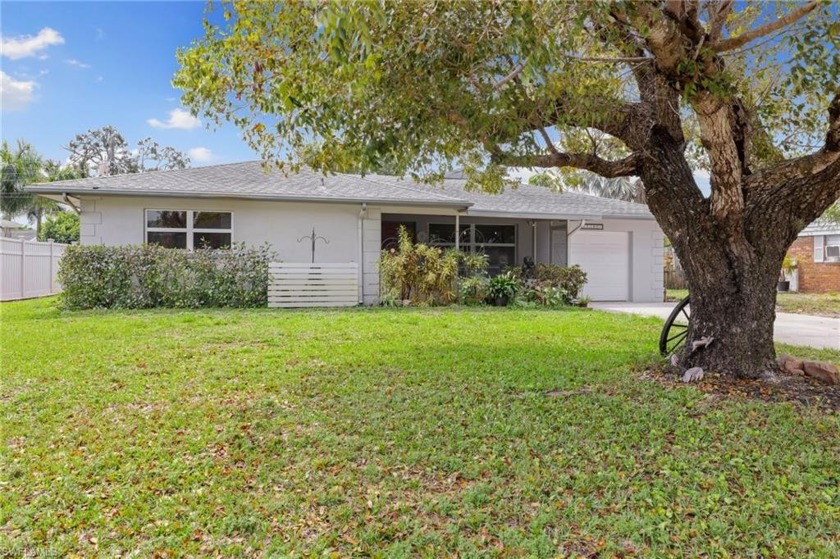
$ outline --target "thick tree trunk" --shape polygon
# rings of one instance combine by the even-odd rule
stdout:
[[[706,239],[694,237],[694,241],[677,250],[688,279],[691,309],[691,317],[687,345],[680,356],[682,367],[700,366],[707,371],[715,371],[746,377],[754,377],[775,367],[774,330],[776,290],[784,249],[770,246],[770,241],[761,243],[741,257],[729,250],[725,239],[713,237]],[[693,348],[692,343],[704,339],[712,339],[710,344]],[[778,224],[768,223],[767,228]]]
[[[704,197],[697,187],[680,145],[661,133],[657,142],[650,147],[652,155],[641,170],[649,207],[673,245],[687,276],[691,301],[691,317],[686,348],[678,355],[682,368],[698,366],[705,370],[745,377],[754,377],[774,368],[775,352],[773,338],[776,287],[785,251],[798,230],[792,223],[791,215],[768,207],[758,227],[751,228],[735,215],[723,221],[715,217],[712,201]],[[713,339],[708,345],[694,348],[692,342]]]

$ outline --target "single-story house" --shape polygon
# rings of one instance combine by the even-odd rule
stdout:
[[[523,185],[496,195],[465,190],[466,181],[455,174],[440,185],[426,185],[389,176],[324,175],[309,170],[287,175],[274,169],[267,173],[259,161],[196,168],[70,180],[30,186],[31,192],[75,205],[81,213],[81,244],[125,245],[146,242],[187,249],[201,245],[222,246],[237,242],[253,245],[270,243],[283,262],[310,262],[313,256],[310,236],[314,228],[316,237],[314,261],[359,263],[359,302],[375,304],[379,295],[378,261],[382,248],[394,242],[400,225],[404,225],[418,241],[469,251],[482,251],[489,256],[491,274],[530,258],[536,262],[563,265],[579,264],[589,275],[584,294],[595,300],[649,302],[663,300],[663,234],[646,206],[572,192],[556,193],[542,187]]]
[[[808,293],[840,292],[840,224],[824,220],[817,220],[804,229],[789,249],[788,256],[797,261],[798,291]]]

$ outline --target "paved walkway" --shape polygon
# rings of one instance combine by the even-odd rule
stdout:
[[[840,350],[840,319],[809,315],[786,313],[777,313],[774,331],[774,339],[779,342],[796,345]],[[676,303],[621,303],[591,303],[591,307],[596,309],[613,312],[622,312],[661,318],[664,322],[670,314]]]

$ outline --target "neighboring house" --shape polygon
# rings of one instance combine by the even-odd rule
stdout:
[[[27,241],[36,241],[37,234],[35,230],[17,227],[13,228],[9,227],[2,227],[2,234],[3,237]]]
[[[789,256],[797,261],[798,281],[798,291],[808,293],[840,292],[840,224],[818,220],[811,224],[803,230],[788,251]]]
[[[499,195],[467,191],[462,178],[447,178],[441,186],[429,186],[389,176],[324,175],[307,170],[288,176],[274,169],[267,173],[259,161],[216,166],[55,182],[29,186],[31,191],[53,199],[70,202],[81,209],[81,245],[115,245],[147,243],[190,249],[203,245],[219,247],[240,241],[252,246],[270,242],[283,262],[311,262],[311,230],[328,242],[316,242],[315,262],[359,262],[360,302],[375,304],[379,294],[378,261],[381,249],[392,245],[400,225],[406,226],[416,240],[467,251],[482,251],[489,256],[491,274],[532,257],[537,263],[580,264],[589,276],[584,292],[594,300],[651,302],[663,300],[663,235],[646,206],[576,193],[555,193],[541,187],[523,185]]]

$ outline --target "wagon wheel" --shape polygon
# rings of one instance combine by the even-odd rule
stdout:
[[[660,337],[659,344],[660,354],[666,357],[675,353],[681,349],[686,343],[690,318],[690,308],[689,297],[684,297],[673,310],[667,319],[663,327]]]

